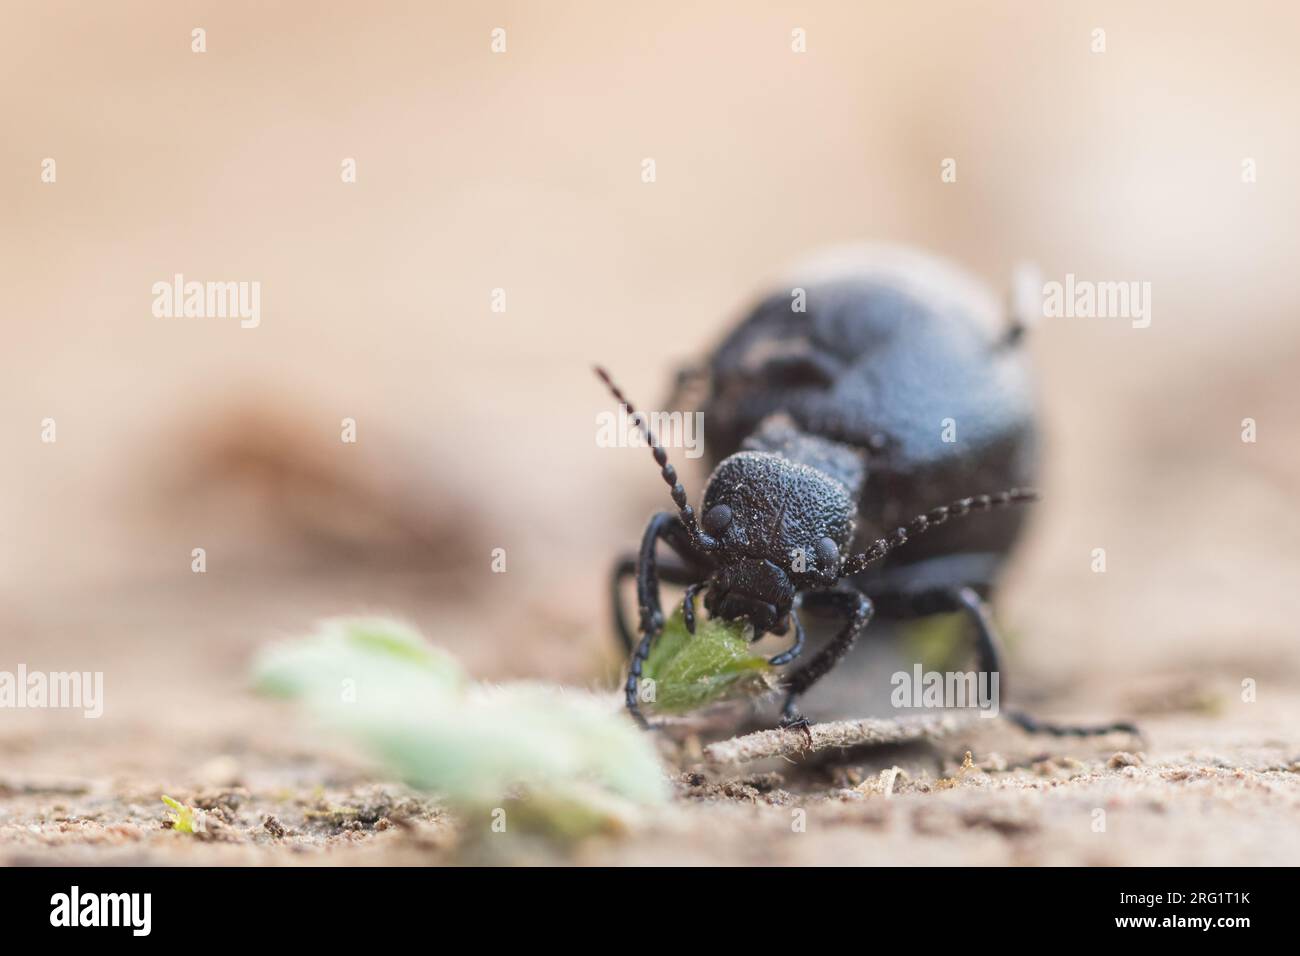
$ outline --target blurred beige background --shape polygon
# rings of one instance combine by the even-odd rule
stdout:
[[[1295,5],[1199,3],[618,4],[582,3],[30,3],[0,10],[0,285],[5,290],[0,425],[7,457],[0,478],[0,667],[107,669],[109,718],[140,721],[199,700],[235,702],[251,647],[329,613],[371,609],[407,615],[485,674],[595,681],[612,667],[605,595],[606,568],[666,499],[643,451],[597,449],[593,416],[609,404],[588,366],[602,360],[642,403],[661,402],[676,364],[704,352],[787,262],[829,243],[867,238],[906,241],[950,257],[1002,288],[1017,262],[1034,259],[1046,277],[1150,281],[1154,321],[1143,331],[1116,320],[1048,320],[1032,334],[1050,439],[1044,501],[1003,602],[1026,683],[1063,690],[1090,672],[1111,689],[1153,675],[1261,679],[1261,691],[1296,687],[1300,357],[1295,260],[1300,197]],[[234,320],[153,318],[151,285],[180,272],[190,279],[261,281],[261,327],[243,331]],[[88,743],[98,739],[72,717],[46,713],[8,727],[62,726]],[[358,420],[359,444],[339,443],[341,418]],[[190,573],[191,548],[207,547],[208,574]],[[1089,572],[1092,548],[1108,549],[1108,574]],[[491,548],[507,549],[508,573],[489,573]],[[1239,441],[1245,416],[1258,420],[1258,444]],[[490,53],[492,28],[507,29],[507,53]],[[943,158],[958,160],[958,182],[939,181]],[[57,444],[40,443],[43,418],[57,420]],[[191,53],[192,28],[206,29],[207,53]],[[356,158],[358,182],[341,183],[340,163]],[[657,183],[640,182],[642,158],[655,158]],[[806,30],[807,53],[791,52],[791,29]],[[494,287],[507,291],[506,313],[489,310]],[[57,161],[57,183],[41,183],[44,158]],[[1241,181],[1245,157],[1257,161],[1258,183]],[[1105,29],[1106,52],[1090,52],[1095,27]]]

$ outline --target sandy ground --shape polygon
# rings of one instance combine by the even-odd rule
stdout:
[[[635,13],[583,2],[474,8],[391,3],[360,27],[354,7],[324,5],[306,21],[289,7],[192,3],[95,9],[46,3],[6,10],[0,53],[15,79],[1,90],[0,251],[6,297],[0,414],[0,669],[103,671],[105,716],[0,710],[0,862],[338,863],[567,862],[1255,864],[1300,861],[1300,513],[1300,336],[1293,260],[1300,200],[1295,102],[1294,7],[1242,19],[1216,4],[970,5],[673,5]],[[1140,721],[1145,739],[1040,740],[998,723],[926,745],[717,770],[675,750],[665,758],[678,790],[670,809],[628,832],[564,848],[491,832],[385,780],[293,710],[248,692],[249,661],[258,647],[335,614],[386,613],[408,619],[485,681],[528,677],[608,689],[619,669],[605,603],[606,571],[666,499],[643,451],[595,447],[594,416],[609,405],[588,367],[602,360],[644,404],[662,400],[677,363],[705,351],[772,274],[825,243],[866,238],[906,241],[957,260],[996,286],[1026,257],[1047,276],[1152,282],[1153,323],[1050,321],[1031,334],[1047,438],[1042,502],[999,598],[1018,704],[1048,718]],[[173,274],[264,283],[262,326],[154,319],[150,285]],[[892,647],[868,639],[817,698],[819,716],[876,714]],[[165,830],[161,793],[212,808],[202,838]],[[510,27],[510,53],[495,58],[486,47],[498,17]],[[791,24],[808,29],[808,54],[791,57]],[[360,442],[340,445],[342,418],[359,421]],[[190,53],[190,30],[208,27],[208,53]],[[941,184],[939,162],[958,157],[959,181]],[[358,183],[339,182],[342,158],[358,158]],[[692,495],[703,488],[699,468],[679,461]],[[658,158],[658,182],[639,181],[643,157]],[[58,159],[57,184],[39,181],[46,156]],[[497,286],[510,295],[505,315],[487,308]],[[58,420],[57,444],[39,441],[44,418]],[[1243,156],[1257,160],[1259,181],[1241,181]],[[206,548],[207,573],[191,573],[193,548]],[[496,547],[509,553],[508,573],[489,570]],[[1257,421],[1258,442],[1240,441],[1245,417]],[[1096,547],[1107,549],[1107,572],[1090,570]],[[886,797],[879,772],[902,767]],[[1088,51],[1100,23],[1108,51]]]
[[[0,860],[11,863],[435,864],[473,862],[681,863],[1134,864],[1290,863],[1300,850],[1300,747],[1294,694],[1274,675],[1255,703],[1241,702],[1235,674],[1177,665],[1130,680],[1103,679],[1103,669],[1063,689],[1046,712],[1082,720],[1124,714],[1141,722],[1143,740],[1119,734],[1088,741],[1030,737],[1000,721],[981,721],[950,736],[919,744],[771,759],[737,767],[708,766],[695,746],[663,745],[666,768],[676,781],[673,805],[626,831],[565,846],[492,830],[490,822],[449,815],[429,798],[386,779],[339,742],[322,738],[291,704],[258,699],[244,687],[246,662],[269,618],[291,633],[307,594],[270,596],[249,584],[223,587],[223,603],[198,616],[199,600],[151,589],[119,607],[117,625],[136,635],[130,663],[107,654],[99,661],[110,678],[106,716],[92,721],[72,713],[10,712],[0,735]],[[106,649],[130,643],[109,639],[93,610],[63,607],[39,658],[58,662],[90,627],[104,635]],[[320,612],[397,606],[398,597],[339,581],[312,580]],[[190,836],[167,829],[162,793],[207,810],[205,833]],[[869,649],[852,658],[821,700],[828,709],[877,663]],[[446,604],[405,605],[413,620],[439,621]],[[222,631],[196,641],[195,618],[223,621]],[[597,685],[589,647],[587,679],[571,670],[570,683]],[[900,768],[888,795],[880,772]]]
[[[3,740],[6,767],[25,766],[1,778],[0,858],[7,863],[320,864],[427,864],[481,862],[812,864],[1281,864],[1293,863],[1300,848],[1300,831],[1292,824],[1300,797],[1300,762],[1290,730],[1295,714],[1277,714],[1272,734],[1236,721],[1177,715],[1146,719],[1150,744],[1110,740],[1086,746],[1049,746],[1004,728],[960,734],[943,744],[833,755],[824,760],[778,760],[731,772],[700,765],[675,777],[675,804],[625,832],[563,846],[491,830],[490,821],[452,817],[427,798],[367,773],[354,761],[320,757],[321,742],[285,727],[269,741],[265,726],[282,724],[284,713],[251,705],[209,715],[221,728],[185,727],[183,719],[130,728],[119,750],[95,737],[96,764],[73,772],[64,760],[34,760],[17,740]],[[167,830],[158,796],[164,792],[205,810],[206,831],[193,835]],[[78,733],[67,733],[61,746],[89,750]],[[901,767],[888,796],[880,773]]]

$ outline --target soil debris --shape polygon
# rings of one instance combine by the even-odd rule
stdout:
[[[894,719],[865,719],[814,724],[802,728],[766,730],[707,745],[704,749],[705,761],[714,765],[733,765],[771,757],[790,757],[832,749],[844,749],[861,746],[896,744],[926,739],[937,739],[954,733],[968,726],[971,718],[950,714],[928,714]]]

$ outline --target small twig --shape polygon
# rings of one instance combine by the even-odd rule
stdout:
[[[973,720],[969,715],[927,714],[893,719],[865,719],[817,724],[806,727],[762,731],[710,744],[703,749],[706,762],[721,765],[737,764],[770,757],[799,755],[830,749],[867,745],[897,744],[925,738],[938,738],[968,727]]]

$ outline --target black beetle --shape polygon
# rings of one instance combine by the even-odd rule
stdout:
[[[979,285],[940,261],[902,250],[877,249],[837,255],[796,274],[795,281],[761,301],[715,351],[708,366],[709,394],[704,406],[708,453],[716,466],[707,483],[699,521],[652,430],[639,420],[678,511],[653,516],[636,555],[617,562],[613,581],[616,628],[632,655],[626,687],[627,708],[642,723],[636,696],[643,663],[663,623],[658,580],[687,586],[683,612],[688,629],[694,631],[694,601],[702,589],[709,614],[750,623],[755,637],[794,630],[793,646],[770,660],[776,666],[794,661],[805,645],[799,609],[839,615],[845,625],[820,653],[786,677],[783,725],[804,724],[795,701],[845,655],[874,614],[891,619],[964,610],[975,625],[979,666],[985,672],[1001,672],[1000,644],[987,603],[995,578],[1022,526],[1022,511],[1005,506],[1034,500],[1035,420],[1029,371],[1021,342],[1024,322],[1002,320],[996,303]],[[635,645],[623,614],[618,586],[631,575],[636,577],[642,639]],[[1126,723],[1092,728],[1052,725],[1011,713],[1026,730],[1077,735],[1134,729]],[[602,369],[596,371],[632,416],[636,411]],[[660,562],[655,552],[661,540],[676,554],[677,562]],[[992,511],[977,520],[949,522],[949,518]],[[958,497],[974,489],[1007,489],[971,497]],[[925,531],[927,536],[902,551],[899,547]]]

